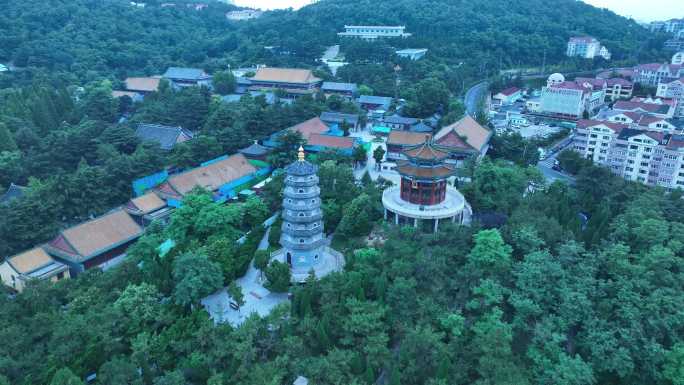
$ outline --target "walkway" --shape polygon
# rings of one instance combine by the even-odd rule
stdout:
[[[262,286],[259,270],[254,265],[254,261],[252,261],[245,276],[236,280],[237,285],[242,289],[245,303],[239,310],[235,310],[230,307],[231,297],[228,295],[226,287],[215,293],[204,298],[201,302],[216,324],[227,322],[236,327],[244,323],[246,319],[254,313],[261,317],[267,316],[275,307],[288,300],[288,293],[273,293]],[[267,250],[269,245],[268,240],[270,230],[270,226],[266,232],[259,245],[257,250]]]

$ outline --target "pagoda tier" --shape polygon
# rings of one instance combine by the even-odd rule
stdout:
[[[331,249],[323,230],[323,215],[320,196],[319,179],[316,173],[318,169],[315,165],[305,160],[303,149],[300,148],[299,159],[285,168],[286,172],[282,215],[283,219],[282,230],[280,241],[282,248],[272,254],[272,258],[287,263],[291,268],[293,282],[303,282],[312,270],[319,278],[331,272],[340,270],[344,264],[344,257],[339,253]]]
[[[438,204],[444,201],[446,197],[447,178],[455,174],[455,170],[444,162],[448,157],[448,153],[440,149],[436,146],[428,139],[425,143],[410,148],[403,152],[408,160],[398,162],[397,170],[402,177],[400,193],[401,199],[413,204],[422,205],[433,205]]]

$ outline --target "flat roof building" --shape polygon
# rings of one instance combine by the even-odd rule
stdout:
[[[405,32],[406,26],[376,26],[344,25],[345,31],[337,33],[339,37],[347,37],[360,38],[364,40],[375,40],[379,38],[402,38],[411,36],[410,33]]]

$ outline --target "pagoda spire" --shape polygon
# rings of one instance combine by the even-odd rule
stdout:
[[[303,162],[305,159],[305,154],[303,146],[300,145],[299,149],[298,150],[298,161]]]

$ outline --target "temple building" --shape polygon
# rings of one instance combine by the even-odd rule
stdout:
[[[329,247],[329,242],[323,230],[323,214],[321,206],[319,179],[316,174],[319,167],[305,160],[304,148],[300,147],[297,161],[289,165],[285,169],[286,173],[283,206],[283,215],[282,233],[280,241],[282,248],[272,254],[272,259],[287,263],[291,269],[293,282],[304,282],[312,270],[316,277],[320,278],[332,272],[341,270],[345,262],[343,255]]]
[[[448,221],[454,223],[465,224],[469,223],[472,212],[463,195],[455,188],[449,185],[448,179],[456,174],[456,165],[446,162],[449,157],[449,151],[434,143],[430,137],[426,136],[425,142],[405,149],[402,154],[405,159],[397,161],[397,170],[401,176],[400,185],[387,188],[383,193],[383,201],[385,219],[399,225],[408,225],[422,228],[436,232],[440,222]]]

